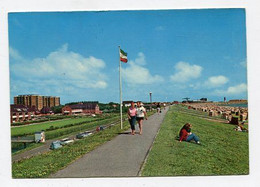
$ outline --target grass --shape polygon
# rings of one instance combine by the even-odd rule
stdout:
[[[105,125],[109,123],[116,122],[114,121],[118,120],[118,116],[117,116],[99,121],[92,122],[79,125],[69,127],[65,128],[63,128],[51,131],[47,131],[45,134],[46,140],[51,139],[65,135],[67,135],[76,132],[88,130],[95,128],[96,126]]]
[[[98,118],[102,120],[91,121],[78,125],[68,126],[66,122],[65,125],[59,127],[59,129],[49,130],[45,132],[45,136],[46,140],[63,138],[66,136],[72,135],[76,133],[81,131],[94,129],[96,126],[100,125],[104,125],[114,121],[119,117],[117,116],[115,117],[110,117],[109,119],[105,118],[101,119],[102,118]],[[27,143],[27,147],[25,148],[24,149],[23,143],[13,143],[11,144],[12,150],[12,155],[13,155],[24,152],[37,147],[41,146],[41,144],[35,143]],[[34,135],[27,135],[26,137],[33,139],[34,137]],[[30,128],[32,126],[27,126],[27,128]],[[116,116],[114,115],[109,115],[112,116]],[[61,121],[59,122],[63,122],[65,121]]]
[[[28,151],[37,147],[39,147],[43,145],[43,143],[27,143],[26,147],[25,149],[23,143],[11,143],[12,151],[12,156],[18,154]],[[15,151],[13,151],[13,149],[18,149]]]
[[[113,122],[119,117],[112,117],[114,118],[105,119],[101,121],[97,121],[84,124],[70,127],[58,129],[50,131],[45,132],[45,134],[46,140],[53,139],[60,139],[65,137],[71,135],[75,134],[77,132],[94,129],[96,126],[105,125],[109,123]],[[18,150],[12,153],[12,155],[13,155],[24,152],[37,147],[41,146],[43,144],[35,143],[29,143],[26,148],[23,148],[23,143],[12,143],[12,149],[16,149]],[[32,138],[34,138],[33,136]]]
[[[85,117],[81,117],[83,118],[65,119],[59,121],[55,121],[45,122],[37,124],[32,125],[24,126],[19,127],[11,128],[11,136],[21,136],[25,135],[34,134],[34,133],[42,130],[46,131],[47,129],[54,128],[61,128],[66,126],[67,125],[79,123],[84,122],[89,122],[97,120],[101,118]]]
[[[77,141],[72,144],[67,145],[59,149],[55,150],[39,155],[26,159],[16,162],[12,162],[12,178],[45,178],[61,169],[66,167],[66,166],[82,156],[87,153],[95,149],[95,148],[112,139],[120,133],[126,131],[129,127],[129,122],[125,121],[123,124],[123,129],[120,129],[120,124],[118,124],[109,128]],[[149,112],[148,115],[151,115],[156,112]]]
[[[225,120],[221,118],[221,115],[213,116],[209,116],[209,113],[207,112],[201,111],[199,110],[189,109],[185,106],[181,106],[181,104],[178,109],[179,109],[179,111],[187,112],[191,114],[200,116],[206,118],[220,120]]]
[[[126,120],[123,131],[118,124],[110,128],[103,131],[98,132],[93,135],[80,140],[72,144],[63,147],[59,149],[48,152],[44,154],[38,155],[31,158],[16,162],[12,163],[12,174],[13,178],[40,178],[47,177],[51,174],[65,167],[76,159],[81,157],[86,153],[94,149],[98,146],[110,140],[121,132],[126,131],[129,127]]]
[[[24,126],[30,124],[35,124],[44,122],[48,121],[52,121],[64,119],[75,118],[74,116],[68,116],[58,115],[60,116],[54,115],[55,116],[49,115],[51,116],[46,116],[40,119],[28,120],[30,121],[17,122],[11,123],[12,128],[13,127],[20,126]]]
[[[238,132],[233,130],[235,126],[218,122],[209,121],[195,116],[191,116],[188,114],[177,112],[181,109],[180,106],[174,106],[169,111],[166,116],[158,134],[142,171],[142,176],[187,176],[210,175],[245,175],[249,173],[249,158],[248,137],[248,133],[242,132]],[[192,132],[199,136],[202,145],[198,145],[194,143],[183,142],[179,142],[176,138],[180,129],[186,122],[189,122],[193,125]]]

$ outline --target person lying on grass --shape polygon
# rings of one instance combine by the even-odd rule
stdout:
[[[189,123],[186,123],[182,128],[179,133],[179,140],[180,142],[184,141],[191,142],[189,141],[193,140],[198,144],[200,144],[199,139],[195,134],[191,132],[191,127],[193,126]]]
[[[248,132],[248,129],[247,129],[241,125],[239,125],[233,130],[243,132]]]

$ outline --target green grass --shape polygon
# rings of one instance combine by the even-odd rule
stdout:
[[[13,178],[40,178],[47,177],[51,174],[63,168],[69,164],[76,159],[80,157],[86,153],[89,152],[105,142],[110,140],[124,130],[128,129],[130,126],[125,125],[123,130],[121,130],[119,124],[110,128],[100,132],[96,133],[93,135],[75,142],[75,143],[65,146],[59,149],[48,152],[47,153],[32,157],[33,158],[23,160],[19,162],[14,162],[12,165],[12,174]]]
[[[110,127],[109,128],[77,141],[72,144],[67,145],[59,149],[55,150],[39,155],[26,159],[16,162],[12,162],[12,178],[45,178],[61,169],[65,167],[88,152],[92,151],[92,150],[106,142],[112,139],[120,133],[125,131],[130,128],[129,126],[129,122],[125,121],[123,124],[123,129],[120,129],[120,124]],[[149,112],[148,115],[151,115],[156,112]]]
[[[235,126],[217,122],[210,121],[186,114],[177,111],[181,108],[178,106],[173,106],[167,114],[162,125],[145,164],[142,172],[142,176],[172,176],[221,175],[244,175],[249,173],[249,158],[248,137],[248,133],[242,132],[238,132],[233,130]],[[194,143],[180,142],[176,139],[180,129],[186,122],[190,122],[193,125],[192,132],[199,136],[202,145],[198,145]]]
[[[117,121],[115,120],[119,117],[117,116],[115,117],[111,117],[108,119],[103,118],[102,120],[95,121],[91,122],[91,121],[84,123],[80,125],[77,125],[66,127],[67,123],[66,123],[58,129],[50,130],[45,132],[45,136],[46,140],[55,139],[60,139],[70,135],[72,135],[78,132],[87,130],[91,130],[95,128],[100,125],[105,125],[112,122]],[[24,148],[23,143],[13,143],[11,144],[12,148],[12,155],[13,155],[24,152],[37,147],[41,146],[43,144],[32,143],[28,143],[26,148]],[[27,137],[31,137],[33,140],[34,136],[32,135],[27,135]],[[32,126],[26,126],[29,128]],[[112,115],[110,116],[114,116],[116,115]]]
[[[43,130],[46,131],[46,130],[51,128],[52,127],[57,128],[61,128],[66,126],[67,125],[79,123],[84,122],[90,122],[96,120],[100,118],[86,117],[81,117],[83,118],[65,119],[59,121],[55,121],[45,122],[37,124],[32,125],[24,126],[19,127],[11,128],[11,136],[21,136],[25,135],[34,134],[35,132]]]
[[[47,131],[45,134],[46,140],[51,139],[65,135],[68,135],[75,132],[90,130],[96,128],[96,127],[101,125],[105,125],[109,123],[116,122],[118,120],[118,116],[113,117],[108,119],[105,119],[100,121],[96,121],[79,125],[69,127],[65,128],[63,128],[51,131]]]
[[[114,118],[105,119],[101,121],[97,121],[84,124],[70,127],[58,129],[50,131],[45,132],[45,134],[46,140],[55,139],[61,139],[74,134],[81,131],[91,130],[95,128],[97,127],[95,126],[105,125],[109,123],[114,122],[119,118],[117,117],[112,117]],[[23,143],[12,143],[12,149],[21,149],[12,153],[12,155],[13,155],[24,152],[37,147],[41,146],[43,144],[35,143],[29,143],[26,148],[23,148]],[[34,138],[33,136],[32,138]]]
[[[201,110],[188,109],[188,107],[186,106],[180,106],[182,105],[178,106],[178,110],[180,111],[187,112],[191,114],[200,116],[206,118],[220,120],[225,120],[221,118],[221,115],[211,116],[209,116],[209,112],[199,111]]]
[[[27,143],[26,147],[25,149],[23,143],[11,143],[12,151],[12,156],[18,154],[28,151],[37,147],[39,147],[43,145],[43,143]],[[13,149],[18,149],[14,152],[13,153]]]

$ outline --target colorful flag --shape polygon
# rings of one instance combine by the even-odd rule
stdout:
[[[120,61],[127,63],[128,59],[127,58],[127,53],[125,52],[121,49],[120,50]]]

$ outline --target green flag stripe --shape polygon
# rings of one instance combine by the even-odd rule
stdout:
[[[125,56],[127,56],[127,53],[125,52],[121,49],[120,48],[120,52]]]

